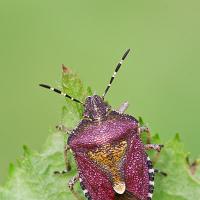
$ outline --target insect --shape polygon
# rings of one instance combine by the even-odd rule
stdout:
[[[80,199],[73,188],[74,184],[79,181],[86,198],[89,200],[148,200],[152,199],[154,187],[154,177],[155,173],[160,171],[153,168],[152,163],[145,150],[153,149],[159,152],[163,146],[158,144],[143,144],[140,137],[142,133],[146,132],[149,139],[150,137],[150,132],[148,127],[140,125],[139,121],[134,117],[124,113],[128,106],[127,102],[122,104],[118,110],[113,110],[110,105],[104,101],[106,95],[110,88],[113,81],[123,62],[131,50],[129,48],[124,54],[117,65],[108,85],[107,86],[103,95],[101,96],[95,95],[87,97],[84,103],[59,90],[44,84],[40,84],[40,86],[49,89],[66,97],[77,103],[83,104],[84,108],[83,118],[75,129],[70,134],[65,149],[65,155],[67,156],[67,151],[72,150],[74,156],[77,163],[78,174],[69,181],[68,186],[77,198]],[[70,165],[66,159],[66,170],[70,169]],[[166,175],[165,173],[161,172],[161,174]]]

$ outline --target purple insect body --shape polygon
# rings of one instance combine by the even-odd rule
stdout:
[[[78,164],[79,174],[83,189],[88,197],[95,200],[114,200],[116,194],[123,194],[126,190],[134,195],[136,199],[147,199],[149,195],[149,175],[148,160],[144,148],[144,146],[140,140],[138,130],[139,126],[138,122],[134,117],[116,112],[111,110],[109,106],[106,105],[101,97],[97,95],[90,97],[86,100],[84,116],[85,117],[80,123],[78,127],[73,131],[68,140],[68,143],[74,153],[75,158]],[[96,108],[97,112],[93,112],[92,108]],[[88,111],[87,107],[92,111]]]
[[[140,126],[139,122],[133,117],[129,115],[121,113],[121,110],[124,111],[126,106],[119,111],[115,111],[104,101],[104,97],[110,87],[119,68],[129,52],[128,49],[118,64],[108,86],[105,91],[103,97],[96,95],[87,97],[85,101],[83,118],[77,127],[72,132],[69,136],[67,144],[69,149],[71,149],[76,160],[79,174],[69,185],[71,190],[73,191],[73,184],[79,179],[83,191],[88,200],[151,200],[154,188],[154,175],[155,171],[149,158],[145,151],[151,148],[160,151],[161,145],[151,145],[151,147],[143,144],[140,138],[140,135],[144,128]],[[46,85],[42,84],[40,86],[50,89],[67,97],[81,104],[79,100],[73,98],[66,94],[64,94],[58,90]]]

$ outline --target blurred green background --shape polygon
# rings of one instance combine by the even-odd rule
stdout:
[[[102,94],[113,72],[115,66],[126,49],[131,47],[132,51],[125,63],[106,98],[115,108],[125,100],[130,102],[128,113],[138,116],[142,116],[149,125],[154,133],[158,132],[164,140],[173,137],[174,133],[179,132],[186,147],[194,156],[199,154],[199,146],[200,135],[199,131],[200,95],[200,55],[200,1],[194,0],[189,1],[185,0],[162,1],[158,0],[147,1],[141,0],[107,1],[77,0],[73,1],[65,0],[52,1],[48,0],[0,0],[0,85],[1,89],[0,118],[1,123],[0,130],[0,182],[4,181],[6,176],[9,162],[13,162],[22,155],[22,145],[26,144],[33,149],[40,150],[50,130],[54,128],[60,119],[61,108],[64,102],[63,98],[38,87],[38,83],[48,83],[56,87],[60,86],[59,82],[61,77],[61,64],[63,63],[74,69],[85,83],[91,86],[98,94]]]

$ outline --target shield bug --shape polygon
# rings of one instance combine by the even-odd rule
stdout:
[[[146,132],[149,138],[150,133],[148,128],[141,125],[135,117],[124,113],[128,106],[128,103],[122,104],[118,110],[113,110],[110,105],[105,102],[104,99],[120,67],[130,51],[129,48],[124,54],[117,66],[103,95],[101,96],[95,95],[87,97],[84,103],[56,89],[44,84],[40,84],[40,86],[47,88],[68,98],[75,102],[83,105],[84,109],[83,118],[75,129],[69,135],[65,150],[65,155],[67,155],[67,151],[71,149],[77,163],[78,175],[71,179],[68,185],[72,192],[76,195],[77,199],[80,199],[73,189],[74,184],[79,181],[85,195],[88,200],[148,200],[152,199],[154,187],[154,177],[155,173],[160,171],[153,168],[152,163],[145,150],[153,149],[159,152],[163,146],[158,144],[143,144],[140,137],[142,132]],[[71,167],[66,159],[66,171]]]

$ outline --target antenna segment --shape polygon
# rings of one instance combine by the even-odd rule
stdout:
[[[130,49],[128,49],[124,54],[121,59],[119,63],[118,63],[114,72],[110,80],[109,84],[108,84],[106,89],[102,97],[104,98],[106,94],[111,86],[112,83],[115,78],[115,77],[121,66],[123,62],[129,53],[130,51]]]
[[[62,95],[67,98],[71,99],[73,101],[78,103],[83,104],[82,102],[72,97],[65,93],[64,93],[57,89],[45,84],[39,84],[39,86],[46,88],[55,92]]]

